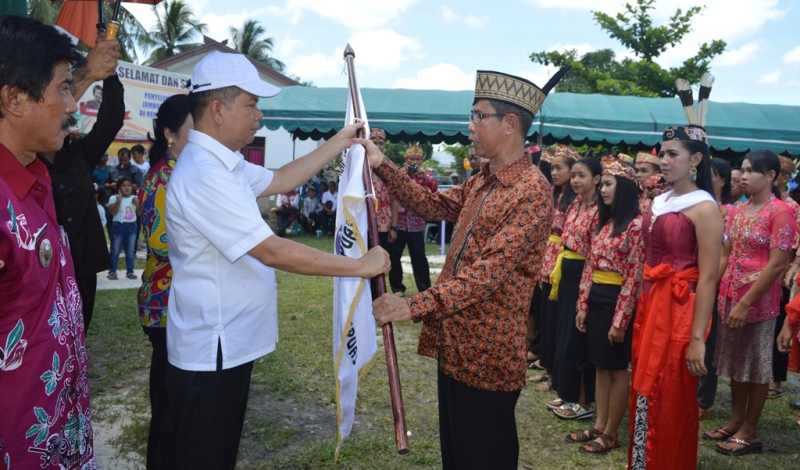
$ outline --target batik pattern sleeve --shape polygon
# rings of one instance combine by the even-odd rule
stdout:
[[[643,270],[645,259],[645,253],[642,236],[642,217],[638,215],[630,224],[626,232],[619,237],[621,242],[618,252],[620,258],[613,263],[619,267],[623,282],[611,325],[621,330],[626,330],[635,311],[642,284]]]

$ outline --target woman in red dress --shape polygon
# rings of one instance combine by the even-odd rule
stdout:
[[[704,375],[705,338],[715,299],[723,235],[723,218],[712,193],[710,161],[706,130],[696,125],[665,128],[660,155],[663,178],[673,183],[673,190],[655,198],[650,211],[643,218],[643,234],[646,258],[643,291],[637,310],[634,324],[632,353],[631,436],[629,450],[629,469],[651,468],[680,469],[696,467],[698,438],[697,377]]]

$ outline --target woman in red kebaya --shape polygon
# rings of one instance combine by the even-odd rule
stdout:
[[[617,157],[612,155],[603,158],[603,175],[601,180],[598,233],[594,238],[582,276],[576,323],[578,330],[587,333],[589,360],[596,368],[597,419],[594,428],[568,435],[567,440],[571,442],[586,442],[580,450],[590,453],[604,453],[619,447],[618,429],[626,410],[630,391],[628,367],[630,360],[632,330],[629,326],[632,320],[641,287],[644,254],[642,238],[642,219],[638,208],[635,175],[631,159],[621,155]]]
[[[595,371],[588,359],[586,334],[575,328],[580,281],[586,257],[589,253],[598,222],[597,187],[600,181],[602,168],[599,161],[587,156],[574,163],[571,172],[571,185],[578,196],[569,209],[562,234],[562,249],[550,278],[552,287],[549,299],[558,299],[558,323],[556,333],[556,351],[552,386],[558,393],[558,399],[547,404],[558,417],[564,419],[578,419],[591,417],[595,410],[589,405],[594,402],[595,389]]]

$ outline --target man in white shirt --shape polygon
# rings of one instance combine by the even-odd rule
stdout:
[[[197,63],[192,76],[189,100],[195,126],[172,174],[166,202],[167,233],[173,274],[168,311],[167,343],[169,363],[166,380],[171,416],[175,429],[168,469],[234,469],[243,424],[253,361],[275,350],[278,335],[276,284],[273,267],[298,274],[370,277],[389,271],[389,256],[377,247],[358,260],[326,253],[273,235],[258,208],[255,198],[288,192],[310,179],[318,170],[351,145],[360,124],[349,125],[312,153],[273,171],[246,162],[238,151],[252,141],[263,116],[258,107],[258,97],[272,97],[281,90],[260,80],[256,69],[244,55],[213,52]]]

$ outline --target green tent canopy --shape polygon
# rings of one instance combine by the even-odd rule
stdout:
[[[531,138],[541,135],[544,143],[603,144],[648,147],[660,143],[663,127],[686,124],[686,118],[678,98],[647,98],[590,94],[554,93],[548,97],[535,119],[531,131]],[[371,126],[385,129],[390,139],[405,141],[424,141],[452,143],[468,143],[468,115],[474,95],[472,91],[411,90],[401,89],[365,89],[360,90]],[[762,105],[743,103],[712,103],[709,107],[707,129],[712,150],[716,152],[743,152],[759,148],[767,148],[777,153],[800,154],[800,106]],[[344,88],[314,88],[297,86],[284,88],[276,97],[260,100],[259,105],[264,115],[261,124],[272,130],[282,127],[299,139],[330,137],[343,126],[348,89]]]

